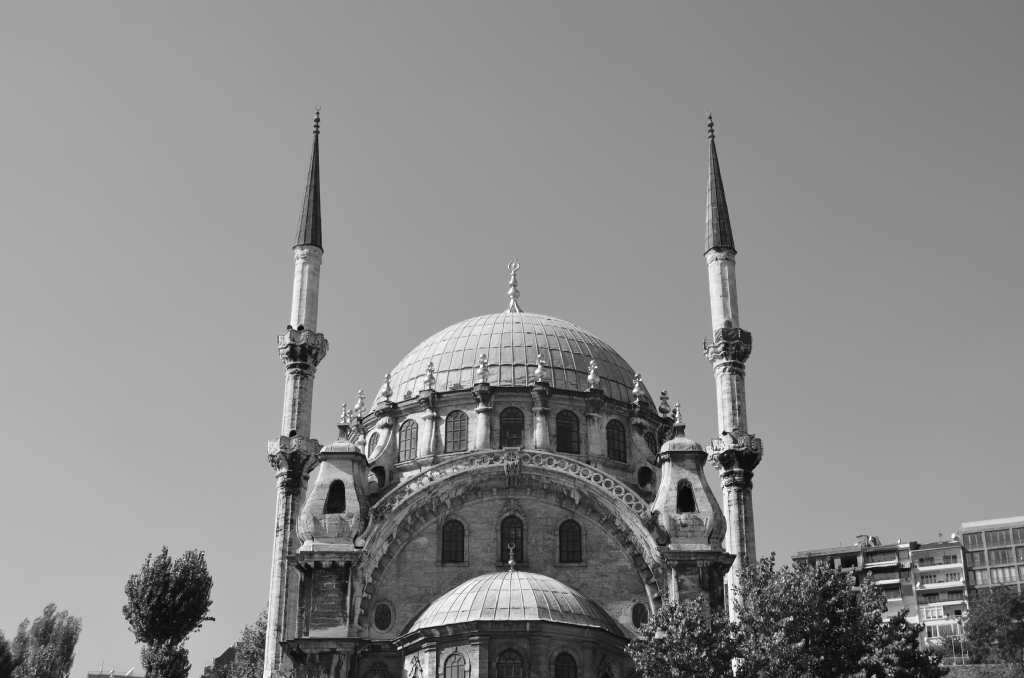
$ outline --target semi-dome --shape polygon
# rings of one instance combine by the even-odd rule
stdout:
[[[492,386],[527,386],[535,380],[533,375],[539,351],[547,363],[548,381],[555,389],[583,391],[589,387],[587,379],[591,360],[597,362],[601,388],[607,396],[623,402],[632,400],[633,369],[610,345],[576,325],[550,316],[514,311],[475,317],[453,325],[428,338],[402,359],[392,371],[393,400],[403,400],[407,393],[417,394],[424,386],[427,365],[432,361],[435,369],[435,391],[446,391],[472,388],[480,354],[487,353],[490,373],[489,382]],[[383,401],[382,387],[375,399],[376,404]],[[650,394],[642,387],[646,399],[650,401]]]
[[[616,624],[602,608],[573,589],[552,578],[534,573],[515,571],[502,571],[473,578],[461,584],[438,598],[417,618],[409,629],[409,633],[422,629],[453,624],[483,621],[547,621],[601,629],[617,635],[623,635]]]

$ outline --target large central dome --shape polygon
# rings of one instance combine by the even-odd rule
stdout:
[[[617,635],[622,635],[615,623],[602,608],[573,589],[552,578],[534,573],[515,571],[505,571],[480,576],[466,581],[435,600],[415,621],[409,629],[410,633],[421,629],[459,623],[483,621],[547,621],[601,629]]]
[[[488,356],[490,374],[489,383],[493,386],[527,386],[534,381],[533,373],[539,352],[548,363],[548,382],[556,389],[583,391],[589,387],[587,379],[591,359],[597,362],[601,379],[600,387],[608,397],[621,401],[630,401],[634,371],[618,353],[605,342],[574,324],[548,316],[522,312],[505,312],[475,317],[448,327],[427,339],[409,353],[392,371],[393,400],[403,400],[409,392],[415,395],[423,388],[427,365],[433,361],[436,380],[435,391],[471,389],[475,381],[475,368],[482,353]],[[380,390],[374,402],[384,401]],[[650,394],[644,389],[647,400]]]

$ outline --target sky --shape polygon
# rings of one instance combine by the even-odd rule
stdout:
[[[338,413],[363,388],[371,398],[386,372],[423,339],[456,321],[505,309],[509,260],[518,258],[522,308],[571,321],[609,342],[646,380],[680,403],[690,436],[705,445],[715,434],[715,386],[700,343],[711,331],[703,245],[707,171],[706,112],[714,111],[718,149],[736,242],[741,325],[755,337],[747,372],[748,422],[767,450],[753,482],[758,552],[786,562],[796,551],[849,544],[861,533],[888,541],[948,537],[964,521],[1023,515],[1021,422],[1024,171],[1024,3],[909,1],[895,3],[445,2],[415,3],[3,3],[0,8],[0,300],[6,361],[0,363],[0,426],[8,445],[0,477],[0,628],[8,635],[51,602],[84,619],[73,677],[92,669],[140,667],[139,650],[121,614],[124,583],[150,552],[204,550],[214,580],[212,621],[188,641],[194,677],[267,605],[275,503],[275,477],[266,460],[266,441],[279,433],[284,377],[275,338],[289,320],[293,242],[308,165],[314,108],[322,107],[321,168],[324,247],[319,326],[332,348],[317,372],[312,435],[333,441]]]

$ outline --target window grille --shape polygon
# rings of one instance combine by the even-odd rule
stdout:
[[[418,424],[411,420],[407,420],[400,426],[399,433],[399,451],[400,461],[407,461],[415,458],[417,450]]]
[[[615,420],[610,420],[606,427],[606,438],[608,454],[609,459],[620,462],[626,462],[626,437],[624,428],[622,424]]]
[[[507,561],[509,553],[508,547],[510,543],[514,544],[513,554],[517,563],[521,563],[525,562],[525,553],[523,541],[523,523],[517,516],[508,516],[502,521],[500,530],[501,536],[499,548],[499,561],[503,562]]]
[[[499,419],[500,429],[500,447],[522,447],[523,443],[524,419],[522,411],[514,407],[509,407],[502,411]]]
[[[465,538],[465,530],[463,524],[457,520],[448,520],[442,528],[442,562],[447,563],[460,563],[464,562],[465,552],[464,548]]]
[[[523,678],[524,674],[523,667],[523,662],[519,653],[513,650],[505,650],[499,654],[496,665],[497,678]]]
[[[651,432],[648,431],[644,436],[644,439],[652,454],[658,454],[659,448],[656,436]]]
[[[559,532],[559,561],[563,563],[581,563],[583,559],[582,556],[582,531],[580,526],[575,520],[567,520],[560,525]]]
[[[554,667],[554,678],[577,678],[577,667],[575,659],[570,654],[562,652],[555,658]]]
[[[461,654],[456,653],[451,655],[445,660],[444,669],[444,678],[466,678],[466,670],[465,661]]]
[[[563,453],[578,454],[580,451],[580,440],[579,419],[572,411],[561,411],[556,418],[556,452]]]
[[[455,410],[448,415],[445,422],[445,453],[463,452],[468,450],[468,417],[465,412],[459,410]]]

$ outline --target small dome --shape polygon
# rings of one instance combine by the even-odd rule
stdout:
[[[587,379],[591,359],[597,362],[601,388],[607,396],[622,402],[632,401],[632,380],[635,372],[618,353],[605,342],[572,323],[539,314],[519,312],[505,312],[477,317],[450,326],[427,339],[409,353],[392,371],[393,401],[403,400],[407,391],[416,394],[423,388],[428,363],[434,362],[437,391],[471,389],[475,381],[475,370],[481,352],[488,355],[491,386],[526,386],[534,381],[533,374],[539,351],[547,362],[548,382],[556,389],[584,391],[589,387]],[[384,401],[380,390],[375,399],[376,405]],[[646,388],[642,387],[646,400],[651,400]]]
[[[547,621],[601,629],[622,636],[621,632],[609,615],[598,605],[571,588],[549,577],[533,573],[516,571],[503,571],[470,579],[435,600],[415,621],[409,629],[410,633],[420,629],[476,621]]]

